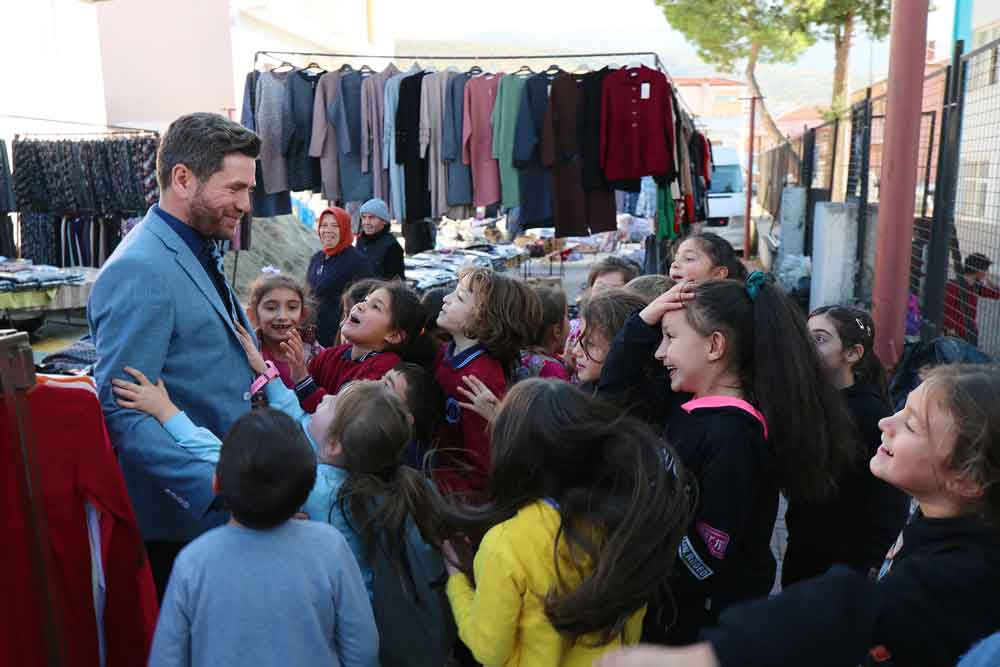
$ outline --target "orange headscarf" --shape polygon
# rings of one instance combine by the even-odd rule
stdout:
[[[322,220],[323,216],[329,213],[333,215],[339,228],[339,240],[337,245],[332,248],[323,248],[323,252],[328,256],[333,256],[339,254],[347,247],[353,244],[354,237],[352,231],[351,216],[345,209],[338,207],[329,207],[320,214],[317,219],[317,232],[319,235],[319,227]]]

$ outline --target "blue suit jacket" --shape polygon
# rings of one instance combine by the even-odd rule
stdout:
[[[154,384],[161,376],[174,403],[194,421],[222,438],[233,422],[250,409],[249,388],[254,376],[215,286],[188,246],[156,212],[150,209],[142,223],[127,236],[106,263],[93,287],[88,306],[88,319],[97,350],[96,380],[112,444],[116,449],[144,539],[187,541],[228,518],[225,512],[209,509],[214,499],[211,481],[215,466],[187,453],[152,416],[118,407],[110,387],[113,377],[130,379],[123,372],[125,365],[140,369]],[[243,327],[252,331],[234,293],[232,297]]]

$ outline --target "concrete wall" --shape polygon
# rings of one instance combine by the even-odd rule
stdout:
[[[810,311],[825,305],[851,303],[854,297],[856,257],[858,239],[857,206],[853,204],[821,203],[816,205],[813,233],[812,266],[812,276],[810,298]]]
[[[229,5],[228,0],[175,0],[153,3],[132,0],[97,4],[108,120],[113,123],[163,130],[177,116],[196,111],[223,113],[235,108]]]

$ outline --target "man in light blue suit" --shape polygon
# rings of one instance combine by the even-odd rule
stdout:
[[[177,405],[196,423],[223,437],[233,422],[250,409],[250,386],[255,378],[236,333],[236,322],[250,331],[245,314],[223,274],[218,243],[232,239],[241,217],[249,211],[260,139],[254,133],[216,114],[196,113],[175,119],[160,141],[156,167],[161,200],[148,211],[143,222],[128,235],[105,264],[92,290],[87,313],[97,350],[96,380],[111,440],[116,449],[147,548],[158,590],[161,596],[175,556],[184,544],[228,518],[216,502],[212,484],[214,465],[185,451],[152,416],[117,406],[110,382],[115,378],[130,379],[124,372],[125,367],[137,368],[155,382],[161,377]]]

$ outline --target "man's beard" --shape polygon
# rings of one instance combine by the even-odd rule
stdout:
[[[223,216],[219,215],[205,204],[199,187],[190,203],[190,225],[208,239],[229,240],[224,234]]]

